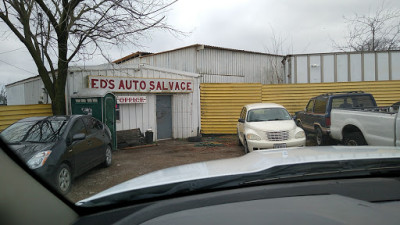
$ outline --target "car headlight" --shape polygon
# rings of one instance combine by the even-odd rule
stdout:
[[[306,137],[305,136],[305,132],[304,131],[300,131],[296,133],[295,138],[298,139]]]
[[[31,169],[35,169],[40,167],[44,165],[44,164],[48,158],[52,151],[48,150],[49,151],[43,151],[36,154],[27,162],[28,167]]]
[[[261,139],[258,135],[254,134],[250,134],[252,133],[246,135],[246,137],[247,140],[261,140]]]

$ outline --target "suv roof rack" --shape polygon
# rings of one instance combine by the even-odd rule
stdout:
[[[364,91],[343,91],[339,92],[330,92],[320,95],[323,96],[328,96],[338,94],[344,94],[359,93],[364,93]]]

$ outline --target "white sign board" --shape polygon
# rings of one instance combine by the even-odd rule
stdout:
[[[146,103],[147,101],[146,96],[116,96],[117,100],[117,104],[129,104],[142,103]]]
[[[194,84],[192,79],[151,79],[143,78],[121,77],[116,77],[94,76],[88,76],[89,80],[89,88],[98,89],[103,89],[108,90],[114,92],[130,92],[153,93],[193,93],[193,84]]]

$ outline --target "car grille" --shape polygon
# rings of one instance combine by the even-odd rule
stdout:
[[[284,141],[289,139],[289,132],[287,131],[279,131],[275,132],[266,132],[268,140],[271,141]]]

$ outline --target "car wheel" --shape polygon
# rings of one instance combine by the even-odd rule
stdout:
[[[325,135],[324,136],[322,131],[321,128],[317,127],[316,130],[316,142],[318,146],[320,146],[325,145],[327,141],[327,137]]]
[[[68,193],[70,190],[72,183],[72,176],[70,167],[67,164],[63,163],[61,165],[57,171],[56,176],[56,187],[59,192],[64,195]]]
[[[108,144],[105,152],[105,159],[104,164],[103,162],[104,167],[108,167],[111,166],[112,162],[112,151],[110,146]]]
[[[344,145],[353,146],[363,145],[367,145],[367,144],[361,132],[354,132],[347,134],[344,138]]]
[[[248,146],[247,141],[248,140],[244,139],[243,148],[244,146],[244,152],[245,154],[249,153],[249,149]]]
[[[237,131],[237,140],[238,146],[242,146],[242,144],[239,137],[240,137],[239,134],[240,136],[239,131]]]

